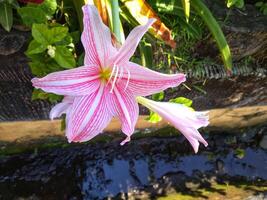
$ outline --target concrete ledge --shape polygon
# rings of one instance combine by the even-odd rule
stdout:
[[[262,124],[267,122],[267,106],[254,106],[250,107],[232,108],[214,109],[210,110],[210,124],[208,128],[221,130],[226,129],[234,129],[248,127],[257,125]],[[64,136],[64,131],[60,131],[61,125],[61,120],[48,121],[50,120],[46,120],[44,121],[29,121],[7,122],[0,123],[0,142],[11,142],[23,140],[33,140],[43,138],[49,136]],[[148,116],[140,116],[136,125],[136,129],[154,128],[162,128],[168,125],[168,122],[164,121],[154,124],[147,121],[144,119]],[[120,131],[120,123],[118,119],[114,119],[105,130],[105,132],[115,132]]]

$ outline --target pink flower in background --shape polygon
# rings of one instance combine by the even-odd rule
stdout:
[[[139,110],[136,100],[136,96],[145,96],[157,93],[170,87],[174,87],[185,81],[185,74],[180,74],[168,75],[159,73],[143,67],[129,61],[130,57],[134,54],[136,48],[141,38],[152,24],[156,20],[150,19],[145,26],[138,26],[132,30],[125,42],[119,49],[114,48],[111,41],[111,34],[108,28],[103,23],[95,7],[91,5],[87,5],[83,7],[84,19],[84,30],[81,38],[85,51],[84,66],[59,72],[52,73],[42,78],[36,78],[32,79],[33,86],[42,90],[66,96],[62,103],[57,104],[52,110],[50,114],[51,118],[58,117],[63,113],[67,113],[66,122],[66,135],[69,142],[79,142],[88,141],[103,131],[113,117],[117,117],[121,120],[123,134],[124,133],[128,136],[121,144],[129,141],[138,118]]]
[[[208,144],[197,130],[198,129],[202,127],[206,127],[209,124],[207,112],[196,112],[189,108],[181,104],[166,102],[157,102],[141,97],[137,97],[138,102],[153,111],[157,113],[163,118],[169,122],[183,134],[190,143],[192,146],[196,154],[198,152],[199,144],[199,142],[203,143],[206,147]]]

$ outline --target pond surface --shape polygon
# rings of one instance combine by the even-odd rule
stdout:
[[[3,157],[0,161],[0,199],[105,199],[109,198],[122,199],[155,199],[159,197],[178,192],[197,197],[203,195],[198,192],[198,188],[208,188],[218,192],[219,190],[213,187],[214,183],[240,186],[247,185],[252,185],[256,187],[250,195],[254,196],[261,195],[262,199],[267,198],[267,193],[263,191],[267,188],[267,125],[246,130],[242,130],[235,132],[211,132],[204,136],[210,144],[208,148],[200,148],[199,154],[194,154],[187,141],[181,136],[177,137],[144,138],[135,140],[124,146],[120,146],[118,141],[106,143],[76,145],[69,147],[48,149],[38,152]]]

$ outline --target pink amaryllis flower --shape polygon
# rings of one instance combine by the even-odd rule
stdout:
[[[156,72],[129,61],[130,57],[134,54],[136,48],[141,38],[152,24],[155,20],[151,19],[143,26],[138,26],[132,30],[128,37],[118,50],[112,44],[110,31],[103,23],[94,5],[86,5],[83,7],[84,21],[84,30],[81,38],[85,51],[84,66],[68,70],[52,73],[42,78],[36,78],[32,79],[33,86],[41,89],[47,92],[50,92],[71,97],[70,101],[65,100],[54,108],[51,113],[52,118],[59,116],[62,113],[66,113],[66,135],[69,142],[79,142],[88,141],[103,131],[113,117],[118,117],[122,125],[122,131],[128,136],[121,144],[129,141],[134,129],[139,113],[138,103],[136,101],[136,96],[144,96],[159,92],[169,87],[174,87],[185,81],[185,75],[181,74],[167,75]]]
[[[209,124],[207,112],[196,112],[189,108],[181,104],[174,103],[168,102],[157,102],[147,99],[143,97],[137,97],[137,101],[141,104],[153,111],[157,113],[163,118],[167,120],[169,122],[183,134],[190,143],[192,146],[196,154],[198,151],[199,145],[199,141],[200,142],[204,144],[204,146],[208,146],[208,144],[198,131],[198,129],[202,127],[206,127]]]

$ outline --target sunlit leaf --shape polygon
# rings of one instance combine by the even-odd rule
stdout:
[[[190,12],[190,0],[181,0],[182,2],[182,4],[183,6],[186,19],[187,22],[189,22]]]
[[[108,26],[109,26],[109,20],[107,6],[107,1],[105,0],[94,0],[94,3],[98,10],[103,22]]]
[[[193,102],[191,102],[193,101],[184,97],[178,97],[174,99],[170,99],[169,102],[182,104],[188,107],[191,107]]]
[[[157,21],[152,25],[152,29],[148,31],[153,34],[156,37],[162,40],[173,48],[175,48],[176,44],[173,38],[172,39],[171,31],[166,27],[164,23],[162,23],[160,19],[156,13],[149,5],[145,0],[121,0],[121,1],[128,10],[129,12],[135,19],[139,24],[144,24],[147,22],[148,18],[155,18]]]
[[[146,118],[146,120],[152,123],[157,123],[161,121],[162,120],[161,116],[154,112],[150,111],[150,115]]]

